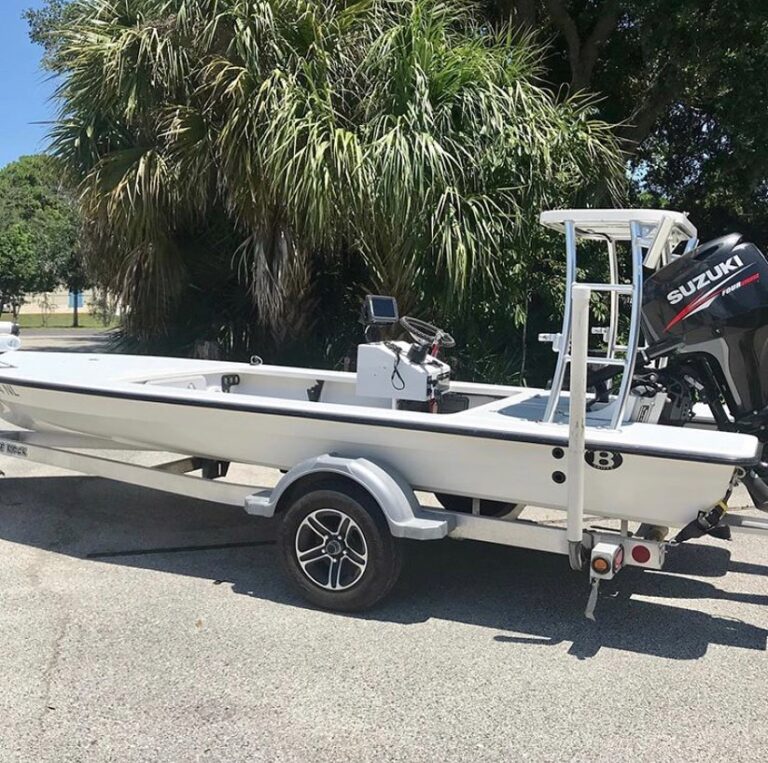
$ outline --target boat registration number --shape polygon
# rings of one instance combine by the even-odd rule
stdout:
[[[20,457],[28,457],[28,452],[27,447],[13,442],[4,441],[0,441],[0,454],[5,454]]]

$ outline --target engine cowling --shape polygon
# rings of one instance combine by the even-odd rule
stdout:
[[[734,420],[763,411],[768,405],[768,261],[758,248],[738,234],[730,234],[704,244],[676,259],[646,279],[643,297],[643,327],[649,346],[646,353],[651,357],[700,356],[706,357]]]

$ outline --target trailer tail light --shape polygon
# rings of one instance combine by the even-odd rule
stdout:
[[[590,569],[594,577],[610,578],[625,566],[633,566],[648,569],[663,569],[666,552],[666,544],[661,541],[623,536],[620,543],[616,534],[611,534],[595,532],[592,536],[594,544],[592,550],[590,561]],[[610,574],[606,569],[605,562],[610,564]],[[596,561],[599,556],[606,561],[601,562]],[[596,562],[597,567],[593,566]]]
[[[590,565],[593,578],[610,579],[623,567],[625,558],[623,546],[617,543],[601,541],[596,544],[592,549]]]
[[[651,540],[642,540],[628,539],[626,543],[627,557],[626,562],[628,565],[641,567],[648,569],[662,569],[665,559],[665,543]]]
[[[632,559],[639,564],[647,564],[651,558],[651,551],[644,545],[638,545],[633,545],[631,552]]]

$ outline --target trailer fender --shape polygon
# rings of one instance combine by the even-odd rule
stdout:
[[[336,476],[351,480],[359,485],[369,493],[381,508],[393,536],[421,540],[439,539],[447,536],[454,526],[453,516],[435,517],[433,512],[428,513],[421,509],[413,490],[405,480],[390,468],[386,469],[366,458],[352,458],[326,454],[311,458],[296,465],[283,476],[273,490],[252,494],[245,499],[245,509],[249,514],[265,517],[273,517],[288,489],[305,480],[312,482],[323,475]]]

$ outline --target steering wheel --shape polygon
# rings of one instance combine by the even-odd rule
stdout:
[[[409,316],[405,316],[400,319],[400,323],[406,330],[417,344],[431,346],[436,344],[439,347],[446,348],[450,348],[454,347],[456,343],[454,339],[450,334],[435,326],[422,320]]]

